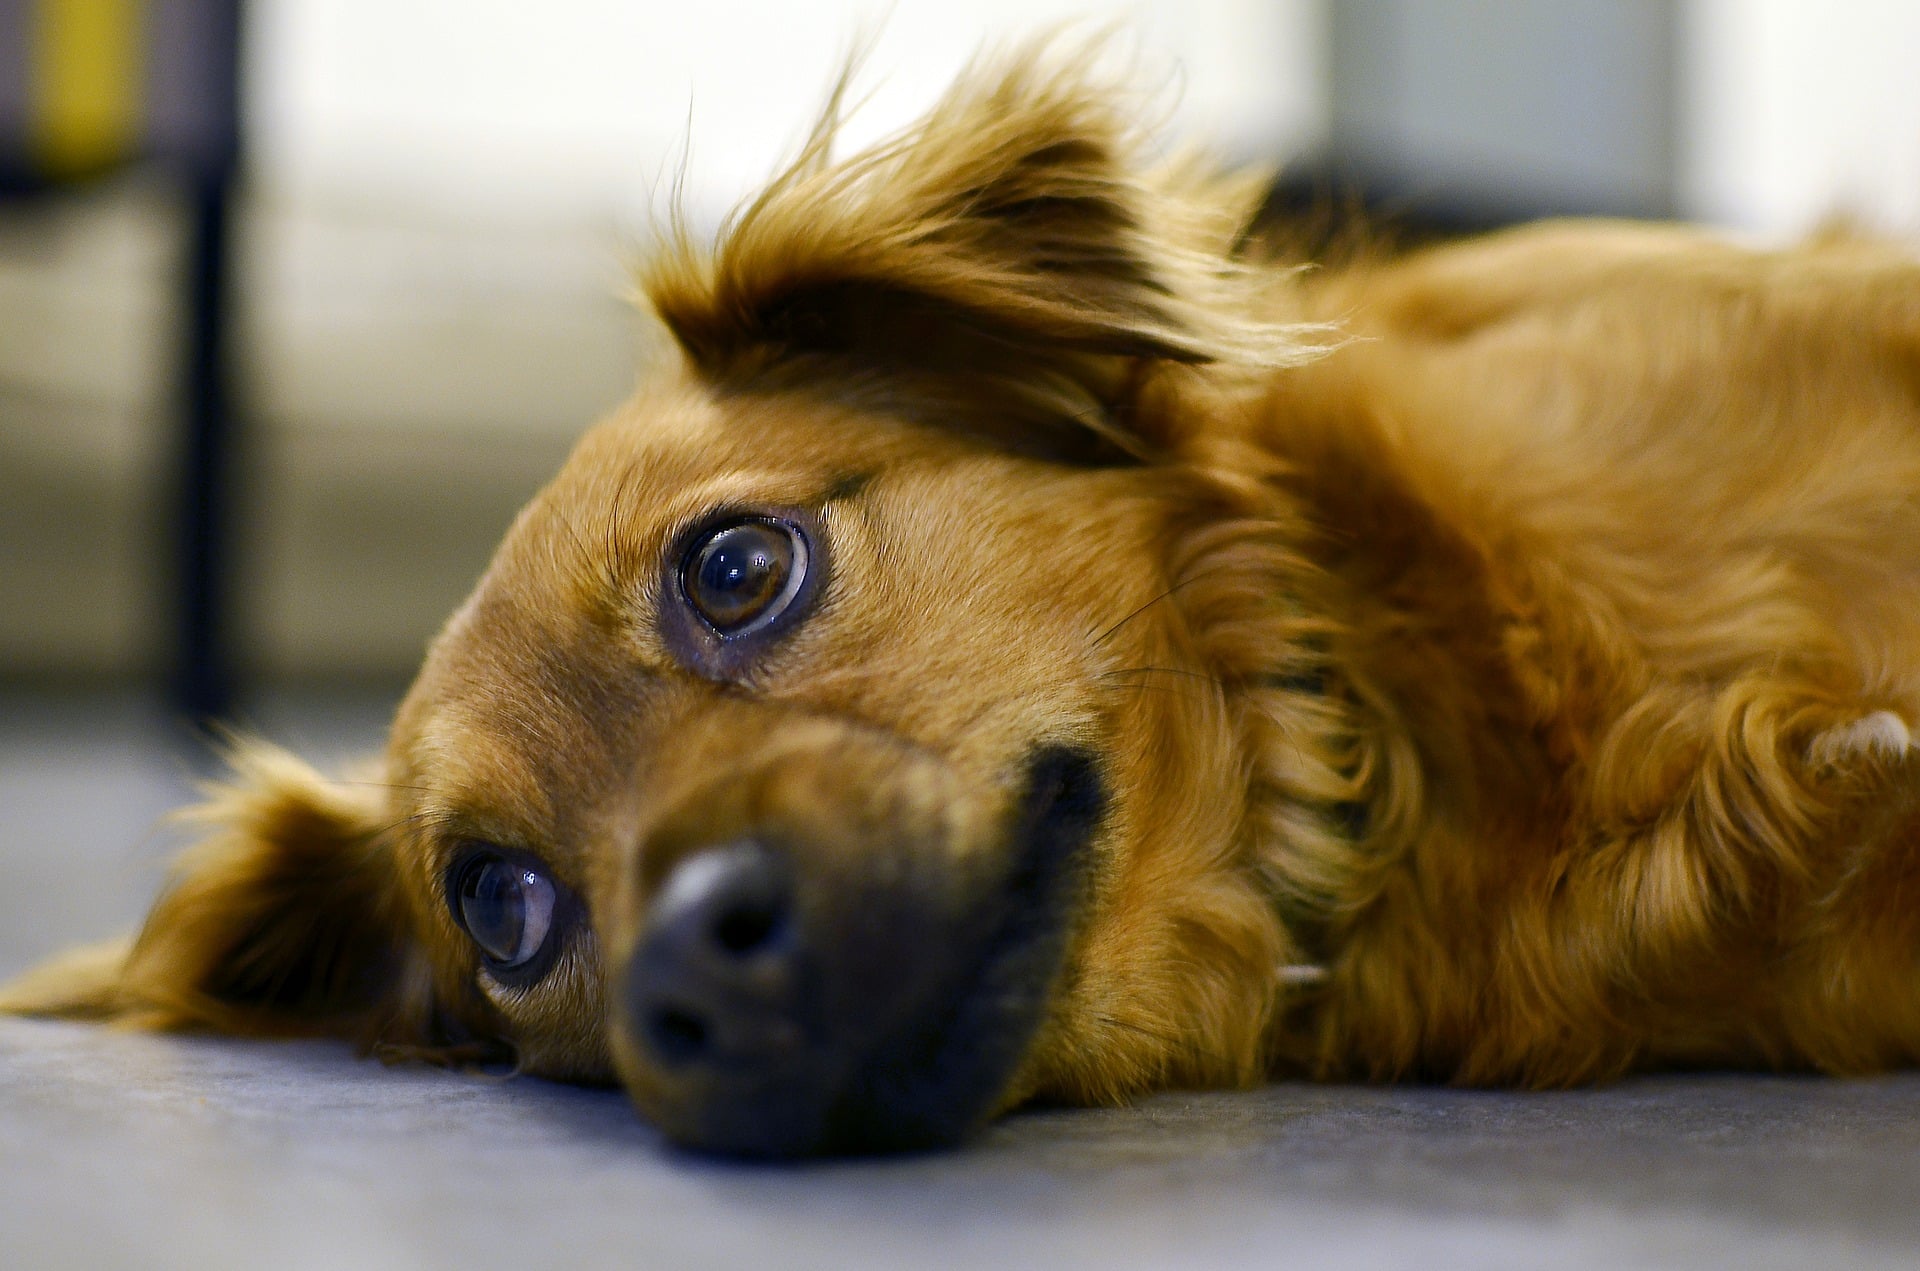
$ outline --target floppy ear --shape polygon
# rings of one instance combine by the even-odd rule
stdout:
[[[253,1035],[334,1035],[410,1048],[430,1044],[435,1021],[426,969],[414,955],[389,858],[383,803],[375,789],[329,783],[290,753],[250,742],[233,754],[234,778],[188,815],[211,829],[208,838],[186,853],[136,938],[71,952],[0,989],[0,1012],[98,1020],[151,1029],[203,1028]]]
[[[895,391],[891,404],[922,407],[939,421],[986,428],[1008,444],[1069,458],[1145,457],[1153,441],[1131,415],[1145,373],[1174,364],[1271,369],[1312,356],[1311,328],[1272,320],[1274,273],[1234,260],[1234,246],[1266,184],[1258,177],[1219,175],[1192,161],[1143,171],[1121,93],[1057,66],[1045,44],[1005,62],[974,68],[923,120],[902,135],[842,164],[830,161],[845,76],[797,162],[732,218],[711,254],[692,247],[683,234],[651,264],[642,281],[648,298],[699,373],[732,385],[807,380],[845,392],[865,371]],[[1073,50],[1081,67],[1097,60],[1097,46]]]

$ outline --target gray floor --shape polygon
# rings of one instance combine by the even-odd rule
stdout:
[[[1637,1080],[1604,1090],[1545,1095],[1279,1086],[1251,1094],[1161,1097],[1129,1111],[1035,1113],[1008,1120],[963,1152],[915,1159],[742,1169],[668,1151],[616,1094],[379,1067],[335,1047],[130,1036],[65,1025],[0,1020],[0,1267],[1031,1267],[1397,1266],[1418,1267],[1911,1267],[1920,1264],[1920,1076],[1851,1083],[1716,1075]],[[136,918],[171,842],[149,824],[186,793],[188,773],[155,714],[126,698],[11,694],[0,698],[0,976],[67,941],[104,935]],[[324,756],[375,743],[382,701],[344,697],[270,703],[257,718],[266,731]]]

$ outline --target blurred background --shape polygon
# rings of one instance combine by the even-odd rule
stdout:
[[[710,227],[791,151],[846,51],[876,30],[854,141],[909,121],[980,45],[1073,17],[1126,24],[1170,103],[1169,132],[1275,168],[1274,212],[1362,209],[1422,236],[1571,211],[1696,218],[1760,240],[1792,236],[1837,213],[1892,234],[1920,234],[1920,0],[85,0],[0,0],[0,868],[0,981],[65,945],[129,929],[145,910],[181,828],[152,828],[210,764],[205,739],[180,724],[212,712],[288,745],[323,768],[373,748],[431,633],[470,587],[511,518],[590,422],[625,396],[654,339],[627,301],[629,263],[683,164],[689,218]],[[1910,1265],[1911,1196],[1897,1086],[1626,1086],[1571,1105],[1469,1091],[1285,1093],[1269,1103],[1166,1101],[1140,1119],[1051,1122],[962,1172],[720,1178],[704,1167],[635,1176],[597,1104],[520,1084],[505,1102],[402,1081],[394,1104],[316,1059],[146,1047],[4,1023],[0,1033],[0,1264],[102,1265],[79,1249],[138,1249],[137,1265],[321,1265],[339,1248],[385,1250],[395,1266],[641,1231],[656,1257],[705,1266],[754,1241],[766,1266],[832,1262],[824,1248],[919,1260],[1007,1248],[1013,1264],[1089,1265],[1137,1239],[1185,1264],[1339,1248],[1402,1264],[1557,1265]]]
[[[1920,231],[1920,6],[1909,0],[981,0],[832,0],[251,0],[0,0],[0,674],[9,685],[173,685],[175,712],[225,707],[229,689],[354,686],[389,697],[480,569],[514,510],[553,469],[584,426],[624,396],[650,335],[626,302],[627,265],[680,166],[693,221],[710,225],[771,171],[804,129],[837,62],[864,32],[876,32],[856,140],[896,127],[926,105],[978,44],[1077,15],[1127,24],[1168,92],[1172,135],[1211,138],[1228,157],[1277,165],[1276,206],[1355,205],[1442,231],[1565,211],[1698,218],[1758,238],[1791,236],[1838,212],[1894,234]],[[181,673],[181,644],[196,641],[204,664]]]

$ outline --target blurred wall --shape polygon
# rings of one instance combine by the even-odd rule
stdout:
[[[1678,215],[1773,239],[1793,236],[1832,214],[1844,214],[1885,233],[1920,234],[1920,75],[1912,66],[1920,43],[1920,5],[1910,0],[1339,0],[1329,6],[1330,143],[1334,161],[1396,201],[1432,207],[1466,222],[1555,213]]]
[[[1771,237],[1799,232],[1835,213],[1850,215],[1871,228],[1920,237],[1920,2],[1902,0],[1693,0],[1683,8],[1682,56],[1687,72],[1679,138],[1680,208],[1688,216]]]
[[[1679,58],[1674,37],[1681,0],[1345,0],[1330,7],[1331,148],[1339,163],[1379,186],[1379,195],[1438,205],[1464,219],[1488,221],[1560,213],[1660,216],[1674,212],[1674,133]]]
[[[1091,31],[1118,22],[1134,37],[1148,76],[1178,79],[1178,126],[1216,139],[1241,156],[1285,154],[1316,142],[1323,128],[1319,0],[830,0],[702,0],[694,4],[629,0],[258,0],[253,24],[250,104],[260,180],[299,197],[403,202],[444,212],[451,201],[470,200],[469,214],[649,208],[684,156],[687,197],[696,210],[721,210],[754,188],[799,139],[836,67],[855,46],[871,45],[862,87],[870,96],[847,138],[856,145],[914,118],[981,46],[1069,21]]]

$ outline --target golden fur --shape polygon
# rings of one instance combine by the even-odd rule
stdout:
[[[592,434],[515,525],[478,590],[438,640],[395,722],[383,784],[331,784],[281,752],[249,745],[203,815],[212,826],[131,947],[81,952],[13,985],[5,1010],[256,1033],[337,1032],[408,1053],[468,1057],[506,1041],[529,1071],[630,1083],[644,1107],[668,1098],[636,1073],[605,978],[637,938],[652,882],[641,844],[710,840],[762,818],[831,829],[840,870],[907,833],[955,880],[986,869],[1007,814],[1009,765],[1038,740],[1097,752],[1110,800],[1043,1012],[994,1100],[1114,1101],[1167,1085],[1241,1085],[1276,1074],[1559,1086],[1657,1065],[1749,1065],[1863,1072],[1920,1056],[1920,421],[1920,265],[1894,247],[1837,238],[1767,252],[1676,227],[1564,222],[1315,273],[1239,243],[1258,183],[1183,162],[1145,166],[1121,96],[1035,51],[976,69],[915,129],[851,162],[830,158],[835,108],[795,165],[733,219],[711,251],[677,239],[651,264],[644,287],[681,353]],[[766,658],[716,674],[692,673],[659,628],[663,552],[705,508],[807,507],[834,548],[821,610]],[[504,989],[480,976],[439,882],[452,844],[477,837],[538,850],[583,898],[591,921],[540,986]]]

